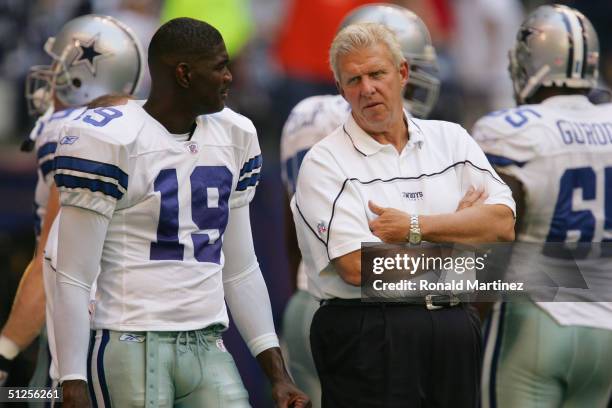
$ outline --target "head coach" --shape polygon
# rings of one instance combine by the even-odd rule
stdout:
[[[313,355],[322,386],[322,407],[477,407],[481,354],[479,322],[476,315],[454,295],[423,296],[392,304],[361,302],[361,242],[450,242],[463,243],[512,241],[515,206],[509,189],[491,167],[482,151],[462,127],[446,122],[411,118],[403,106],[402,91],[408,80],[408,64],[393,33],[380,24],[362,23],[346,27],[338,33],[330,48],[330,61],[339,91],[352,108],[345,123],[312,148],[303,161],[292,206],[299,244],[307,270],[309,291],[322,302],[312,321],[311,342]]]

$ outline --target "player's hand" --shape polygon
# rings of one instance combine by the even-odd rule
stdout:
[[[401,243],[406,242],[406,237],[410,229],[410,218],[408,214],[402,211],[388,207],[381,207],[369,200],[368,205],[371,211],[378,216],[378,217],[369,222],[369,227],[373,234],[380,238],[383,242],[390,243]]]
[[[87,408],[91,407],[87,384],[84,380],[69,380],[62,383],[63,399],[62,408]]]
[[[464,196],[460,201],[456,210],[456,212],[473,206],[483,204],[486,200],[488,198],[488,194],[485,192],[484,187],[474,188],[472,185],[468,190]]]
[[[285,380],[281,380],[277,381],[272,384],[272,395],[277,407],[280,408],[310,408],[312,405],[310,399],[303,392],[299,390],[291,380],[288,378]]]

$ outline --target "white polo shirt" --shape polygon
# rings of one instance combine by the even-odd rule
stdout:
[[[495,172],[474,140],[461,126],[448,122],[407,118],[410,139],[400,154],[393,146],[380,144],[359,127],[350,114],[344,124],[311,148],[304,159],[298,176],[296,192],[291,204],[299,243],[308,276],[308,289],[316,298],[360,298],[360,288],[345,283],[331,264],[331,260],[359,249],[362,242],[380,242],[379,238],[371,233],[368,222],[376,217],[368,208],[369,199],[380,206],[396,208],[409,214],[429,214],[452,213],[470,186],[484,187],[489,196],[485,204],[503,204],[516,211],[510,190]]]

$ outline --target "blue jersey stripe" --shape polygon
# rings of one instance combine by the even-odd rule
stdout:
[[[45,156],[49,154],[55,153],[55,152],[57,148],[57,143],[55,142],[48,142],[40,147],[37,152],[37,159],[39,160]]]
[[[263,160],[261,155],[257,155],[246,162],[240,172],[240,177],[249,172],[260,167],[261,167]]]
[[[40,164],[40,168],[44,178],[45,177],[54,169],[54,161],[53,159],[49,159]]]
[[[74,170],[115,179],[123,188],[127,189],[128,185],[128,175],[117,166],[109,164],[86,159],[79,158],[68,156],[57,156],[55,159],[55,166],[57,170],[63,169],[68,170]]]
[[[249,177],[242,180],[237,184],[236,191],[242,191],[246,190],[249,186],[255,186],[258,184],[260,177],[260,173],[256,173]]]
[[[93,192],[101,192],[118,200],[123,196],[123,194],[116,185],[112,183],[75,176],[63,174],[55,174],[55,182],[58,187],[71,188],[86,188]]]
[[[522,161],[517,161],[506,157],[492,154],[486,154],[486,156],[491,165],[496,166],[503,167],[508,166],[515,165],[519,167],[523,167],[527,162],[526,161],[520,162]]]

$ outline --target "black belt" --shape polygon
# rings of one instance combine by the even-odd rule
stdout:
[[[453,307],[458,305],[461,303],[461,299],[455,295],[435,294],[430,294],[423,297],[404,298],[400,301],[388,300],[390,301],[374,301],[364,300],[360,298],[348,299],[335,298],[329,299],[322,299],[320,302],[320,306],[332,305],[337,306],[403,306],[407,305],[420,306],[424,306],[429,310],[436,310],[447,307]]]

